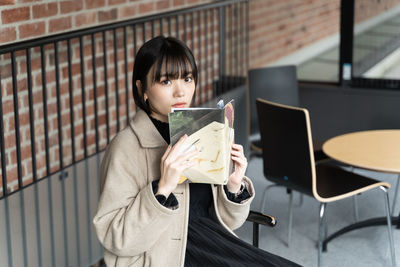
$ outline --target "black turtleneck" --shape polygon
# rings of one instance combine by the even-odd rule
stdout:
[[[170,123],[163,122],[154,118],[150,116],[149,117],[153,123],[155,127],[156,127],[160,134],[164,139],[167,143],[168,144],[170,144],[169,124]]]

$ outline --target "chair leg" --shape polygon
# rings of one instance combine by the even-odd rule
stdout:
[[[266,188],[264,190],[261,201],[260,206],[260,212],[264,212],[265,207],[266,193],[268,189],[272,187],[278,186],[280,185],[273,184],[271,185],[266,186]]]
[[[390,215],[394,216],[394,215],[397,199],[399,189],[400,179],[400,175],[398,175],[397,180],[395,191],[395,193],[392,206],[392,214]]]
[[[258,249],[259,245],[259,224],[255,222],[253,222],[253,246],[257,247]]]
[[[289,248],[290,244],[292,231],[292,225],[293,215],[292,211],[293,201],[293,190],[291,190],[289,194],[289,205],[288,216],[289,218],[288,223],[288,236],[287,245]]]
[[[358,206],[357,195],[354,195],[353,198],[353,202],[354,212],[355,222],[358,222],[359,220]]]
[[[324,224],[325,215],[326,203],[320,203],[319,222],[319,229],[318,248],[318,267],[321,267],[322,265],[322,246],[324,235],[324,228],[323,230],[325,223]]]
[[[388,231],[390,246],[391,258],[392,262],[392,266],[395,267],[396,265],[395,252],[394,248],[394,244],[392,230],[391,226],[390,207],[389,201],[388,190],[386,187],[380,186],[380,190],[381,188],[384,192],[385,205],[387,221]]]
[[[302,193],[300,193],[299,201],[298,205],[299,207],[302,206],[304,197],[304,194]]]

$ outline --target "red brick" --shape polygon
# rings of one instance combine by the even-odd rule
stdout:
[[[8,182],[9,183],[17,180],[18,174],[17,167],[14,167],[10,169],[7,169],[7,178]],[[7,186],[7,188],[9,193],[13,191],[15,191],[16,187],[15,185],[13,186],[9,184]]]
[[[76,75],[80,75],[80,71],[81,71],[80,67],[80,63],[74,63],[71,65],[72,73],[72,77],[74,77]],[[66,66],[61,69],[62,73],[62,76],[64,79],[68,79],[69,75],[69,71],[68,66]]]
[[[119,8],[119,12],[120,18],[128,17],[132,17],[136,15],[137,13],[137,5],[132,5],[125,7],[121,7]]]
[[[119,4],[126,3],[126,0],[109,0],[108,3],[108,5],[114,5]]]
[[[63,18],[59,18],[50,20],[49,25],[49,32],[56,32],[66,30],[72,28],[71,17],[65,17]]]
[[[156,3],[156,9],[160,11],[165,10],[163,9],[168,9],[170,6],[170,1],[168,0],[161,0],[157,2]]]
[[[185,0],[173,0],[173,5],[176,6],[181,6],[185,4]]]
[[[5,5],[10,5],[14,4],[14,0],[1,0],[0,2],[0,6]]]
[[[44,4],[36,5],[32,7],[33,14],[33,18],[40,18],[52,16],[56,15],[58,11],[58,7],[57,3],[47,3],[49,4]]]
[[[26,159],[31,157],[31,146],[29,145],[27,146],[25,146],[21,147],[21,157],[22,159]],[[29,138],[30,133],[28,128],[27,131],[27,135]]]
[[[22,8],[17,8],[13,9],[3,10],[1,14],[2,14],[2,23],[4,24],[16,22],[21,21],[29,20],[30,18],[30,11],[29,7],[20,7]]]
[[[21,3],[26,3],[35,2],[39,2],[43,0],[19,0],[16,2]]]
[[[98,14],[98,18],[99,22],[113,21],[113,20],[117,19],[117,9],[116,8],[106,11],[99,11]]]
[[[0,43],[5,43],[10,42],[16,40],[16,32],[15,27],[3,28],[5,27],[0,27]]]
[[[187,4],[199,4],[207,1],[192,0],[186,0]]]
[[[85,1],[86,3],[86,9],[90,9],[104,7],[105,5],[105,0],[87,0]]]
[[[82,0],[71,0],[69,1],[64,1],[60,3],[60,8],[61,14],[69,13],[78,11],[82,10],[83,6],[83,4]]]
[[[36,22],[38,23],[34,23],[24,24],[19,26],[19,38],[23,39],[26,38],[36,36],[40,36],[45,34],[45,22]]]
[[[97,20],[97,13],[93,12],[89,12],[91,13],[80,14],[75,16],[75,26],[78,27],[86,25],[94,24]]]
[[[148,3],[142,4],[139,5],[139,13],[146,13],[150,12],[154,10],[154,3],[152,2]]]

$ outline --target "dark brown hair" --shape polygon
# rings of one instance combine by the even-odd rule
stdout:
[[[167,79],[176,79],[185,77],[191,73],[196,85],[198,78],[197,68],[194,57],[190,49],[181,41],[175,38],[171,37],[158,36],[144,43],[138,52],[135,59],[132,78],[133,96],[136,105],[141,108],[149,114],[150,112],[149,108],[144,99],[144,93],[147,89],[147,76],[154,65],[151,82],[160,82],[161,76],[165,74]],[[136,85],[137,80],[141,81],[142,88],[142,92],[140,92]],[[166,73],[161,73],[163,65],[165,68]]]

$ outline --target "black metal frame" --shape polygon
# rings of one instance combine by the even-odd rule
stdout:
[[[15,139],[18,175],[18,188],[12,192],[8,192],[7,181],[7,164],[5,155],[3,109],[3,102],[0,103],[0,128],[2,188],[3,192],[0,199],[6,197],[51,175],[102,151],[105,147],[100,147],[100,140],[97,95],[98,91],[97,85],[98,77],[96,56],[103,56],[104,80],[106,124],[106,143],[111,139],[108,102],[110,95],[107,63],[107,34],[113,41],[114,56],[112,60],[114,64],[114,70],[117,131],[122,127],[120,120],[128,122],[130,117],[129,106],[133,103],[129,96],[127,29],[131,29],[133,37],[133,55],[135,55],[138,47],[138,28],[142,31],[142,40],[154,37],[158,25],[160,34],[164,34],[164,22],[168,22],[168,35],[173,34],[172,25],[175,21],[175,36],[182,35],[179,22],[183,19],[183,41],[188,41],[188,32],[192,32],[191,45],[195,42],[194,37],[198,39],[199,50],[192,49],[197,56],[199,70],[205,70],[205,74],[199,78],[196,103],[200,105],[221,94],[239,85],[244,84],[248,66],[248,33],[249,13],[248,0],[225,0],[167,12],[54,35],[5,45],[0,47],[0,56],[9,54],[11,58],[11,70],[14,106]],[[26,61],[28,97],[29,101],[29,117],[33,183],[23,185],[23,175],[21,163],[21,143],[18,98],[17,68],[16,61],[22,50],[25,54]],[[33,85],[31,71],[31,52],[34,48],[40,55],[42,97],[43,105],[45,164],[46,171],[44,177],[38,177],[37,170],[36,146],[35,125],[33,110]],[[49,99],[46,72],[46,52],[51,49],[54,56],[57,115],[58,148],[59,166],[58,170],[50,170],[50,154],[49,129],[47,100]],[[66,46],[66,57],[68,76],[69,116],[70,124],[72,162],[64,162],[63,130],[61,113],[60,52],[60,46]],[[95,153],[88,152],[88,123],[86,119],[87,112],[85,104],[87,100],[86,91],[87,86],[84,78],[87,72],[84,55],[84,38],[88,38],[87,44],[91,42],[91,61],[94,101]],[[77,160],[75,146],[74,104],[73,93],[77,90],[81,90],[83,135],[83,158]],[[79,59],[81,80],[80,84],[81,88],[74,88],[72,73],[72,61],[71,40],[79,47]],[[125,118],[121,117],[119,106],[120,87],[117,80],[120,75],[124,75],[126,107]],[[124,67],[122,74],[118,69],[118,42],[122,42]],[[217,21],[219,33],[216,41],[212,28],[211,37],[205,38],[208,33],[209,23],[214,28]],[[214,45],[218,41],[219,56],[214,55]],[[2,91],[4,78],[0,74],[0,98]],[[96,51],[98,42],[102,42],[103,51]],[[227,17],[227,10],[238,15]],[[117,40],[117,33],[122,34],[123,38]],[[210,95],[208,84],[213,87]],[[207,61],[202,61],[202,54],[206,57]],[[150,25],[151,36],[147,36]],[[238,34],[234,38],[233,30]],[[211,41],[211,56],[209,51]],[[211,57],[211,67],[208,58]],[[213,66],[218,66],[218,72]],[[230,68],[226,68],[228,61]]]
[[[361,77],[354,73],[353,53],[354,27],[354,22],[355,0],[341,0],[341,12],[340,33],[340,37],[339,82],[342,85],[349,86],[355,88],[372,89],[376,88],[383,89],[393,89],[397,90],[400,89],[400,79],[377,79]],[[395,43],[388,45],[391,47],[385,47],[384,51],[380,54],[380,58],[383,58],[393,51],[393,46],[400,45],[400,36]],[[351,76],[350,80],[343,79],[343,69],[349,66],[351,69]],[[375,62],[366,62],[359,68],[366,69],[372,66]]]

